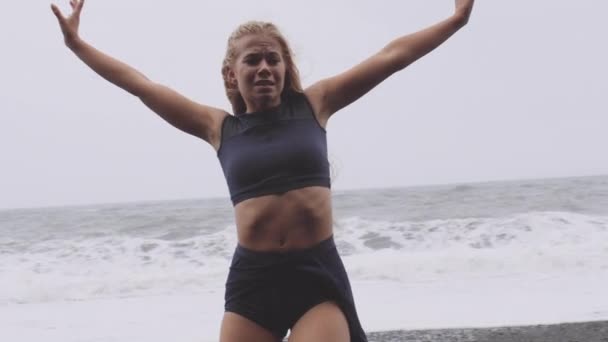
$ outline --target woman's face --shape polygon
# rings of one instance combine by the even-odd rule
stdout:
[[[236,84],[247,106],[247,112],[255,112],[279,106],[283,89],[286,70],[281,48],[277,40],[265,34],[251,34],[238,39],[236,43],[236,58],[230,72],[230,76],[231,82]]]

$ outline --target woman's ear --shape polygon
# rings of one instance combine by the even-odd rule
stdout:
[[[233,70],[232,69],[228,69],[228,74],[227,72],[228,80],[230,85],[236,88],[238,85],[237,79],[235,74]]]

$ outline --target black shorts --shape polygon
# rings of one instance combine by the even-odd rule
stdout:
[[[270,331],[279,338],[283,338],[287,332],[303,314],[316,305],[326,301],[334,301],[340,306],[348,322],[352,342],[366,342],[367,339],[358,319],[351,288],[344,266],[336,248],[334,240],[330,238],[309,249],[284,252],[261,252],[249,250],[239,245],[235,250],[226,284],[225,301],[225,311],[241,315]]]

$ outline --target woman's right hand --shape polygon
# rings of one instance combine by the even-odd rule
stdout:
[[[70,0],[70,4],[72,9],[72,13],[66,18],[55,4],[51,4],[51,8],[54,14],[57,18],[61,29],[64,36],[64,41],[66,45],[71,49],[79,39],[78,31],[81,12],[84,4],[84,0]]]

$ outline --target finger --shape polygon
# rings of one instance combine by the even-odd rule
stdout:
[[[55,4],[51,4],[51,7],[52,11],[57,18],[60,22],[61,23],[63,23],[65,20],[65,18],[59,9]]]
[[[75,0],[70,0],[70,5],[73,11],[74,10],[75,10],[77,4]]]

